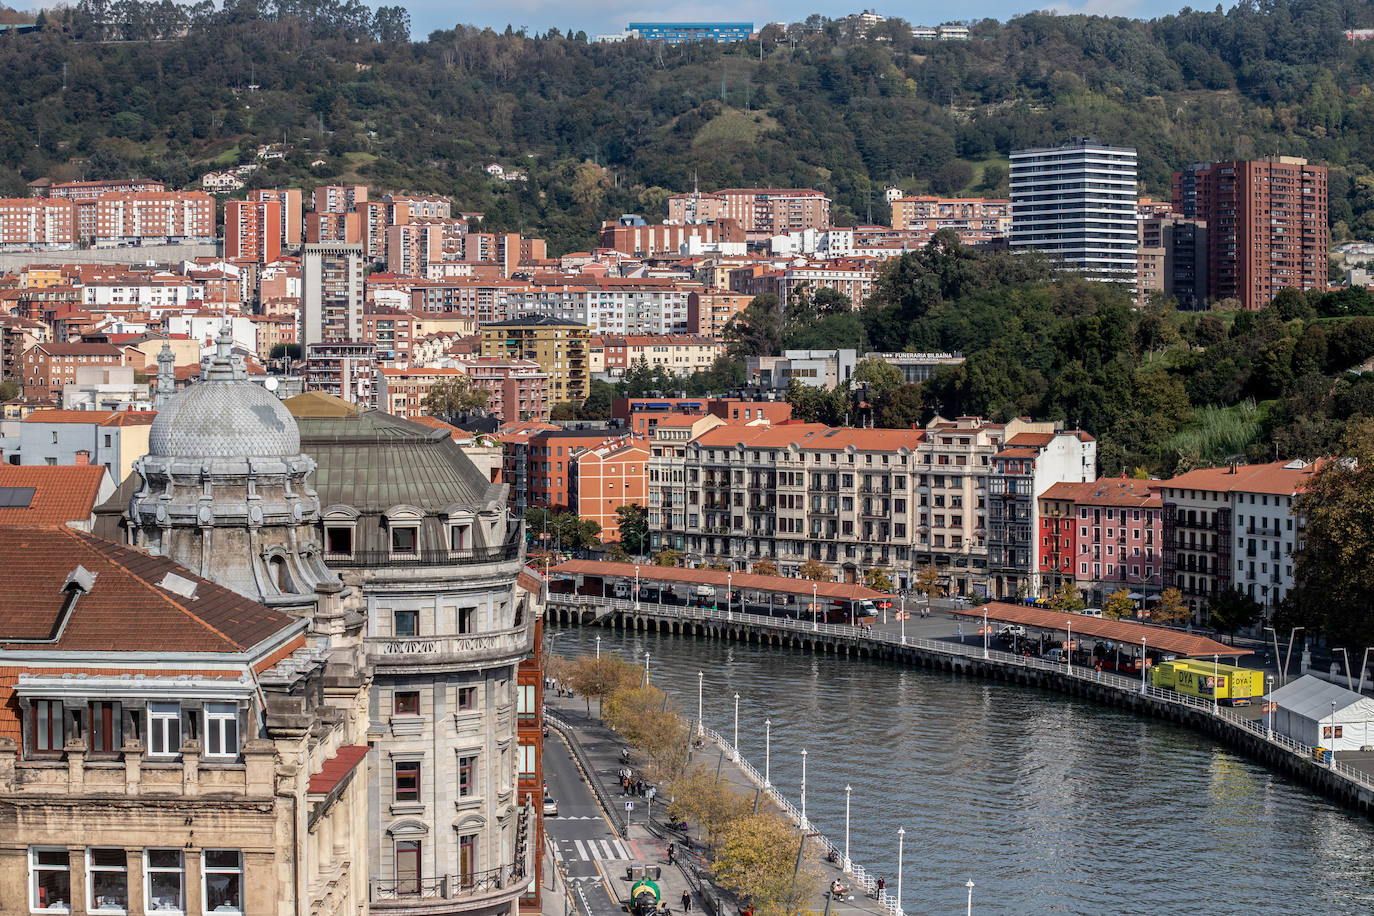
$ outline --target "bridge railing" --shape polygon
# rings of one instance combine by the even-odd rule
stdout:
[[[681,621],[735,623],[745,626],[767,627],[816,636],[826,636],[897,647],[911,647],[958,657],[984,659],[1006,665],[1053,672],[1082,681],[1096,683],[1124,692],[1139,694],[1163,703],[1206,712],[1299,757],[1312,761],[1316,749],[1274,732],[1260,720],[1253,720],[1210,701],[1141,683],[1139,679],[1040,658],[1021,655],[984,647],[982,634],[976,634],[974,644],[880,632],[870,633],[863,627],[718,609],[554,593],[550,598],[561,603],[648,615]],[[1336,761],[1330,768],[1363,788],[1374,791],[1374,775]]]

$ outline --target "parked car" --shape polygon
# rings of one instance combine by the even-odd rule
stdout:
[[[1004,638],[1025,638],[1026,634],[1026,630],[1024,626],[1016,624],[1003,624],[996,632],[996,636]]]
[[[558,815],[558,805],[555,799],[550,795],[546,793],[543,798],[543,813],[546,817]]]

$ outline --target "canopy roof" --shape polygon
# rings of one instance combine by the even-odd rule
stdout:
[[[1334,707],[1337,714],[1349,712],[1361,720],[1374,718],[1374,701],[1346,688],[1309,675],[1305,675],[1272,692],[1269,698],[1280,707],[1302,718],[1314,721],[1330,718]],[[1355,710],[1350,708],[1361,705],[1363,709]]]
[[[1206,637],[1161,627],[1120,620],[1115,620],[1008,603],[991,602],[983,607],[953,610],[954,615],[982,619],[985,611],[988,621],[1017,624],[1046,630],[1064,632],[1071,626],[1074,633],[1126,644],[1139,644],[1143,637],[1148,648],[1181,656],[1213,656],[1236,657],[1253,654],[1252,650],[1224,644]]]
[[[586,560],[571,560],[550,568],[550,573],[599,576],[613,578],[635,579],[637,568],[640,581],[672,584],[705,585],[810,596],[814,585],[816,597],[852,601],[881,599],[888,596],[881,592],[856,584],[829,582],[813,582],[812,580],[737,572],[733,573],[699,568],[660,567],[655,565]]]

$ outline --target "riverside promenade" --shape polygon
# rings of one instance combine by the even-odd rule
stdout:
[[[587,715],[584,699],[546,696],[547,721],[566,740],[607,816],[634,848],[645,854],[640,864],[661,866],[660,886],[674,914],[679,914],[682,890],[691,892],[694,910],[713,916],[738,916],[740,902],[711,884],[708,862],[699,854],[705,840],[695,825],[689,825],[690,850],[686,849],[681,832],[666,825],[666,796],[658,795],[651,807],[643,797],[622,797],[618,776],[624,742],[598,719]],[[770,786],[766,787],[756,769],[736,753],[727,740],[708,728],[697,733],[702,740],[690,752],[689,762],[714,771],[731,789],[762,804],[770,804],[808,835],[808,849],[819,857],[825,885],[811,909],[834,916],[904,916],[893,894],[876,891],[876,879],[855,862],[845,871],[842,850],[805,820],[793,804]],[[838,878],[851,892],[831,898],[830,886]],[[667,843],[676,843],[676,866],[667,866]],[[612,877],[622,891],[629,891],[623,873]],[[642,762],[632,749],[629,767],[637,770]],[[634,809],[627,812],[625,802],[633,802]]]
[[[1374,775],[1367,760],[1316,762],[1312,748],[1267,729],[1263,721],[1211,702],[1147,685],[1140,680],[1045,659],[1018,655],[964,642],[896,634],[889,631],[703,608],[555,593],[550,595],[547,610],[550,622],[570,626],[597,625],[624,630],[739,641],[762,646],[788,647],[824,654],[930,668],[964,676],[1003,681],[1065,693],[1148,716],[1162,718],[1193,729],[1324,794],[1351,809],[1374,818]]]

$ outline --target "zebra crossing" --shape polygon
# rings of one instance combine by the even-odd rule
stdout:
[[[621,840],[616,838],[599,840],[591,839],[562,840],[562,847],[556,847],[557,858],[561,861],[619,861],[630,860],[635,858]]]

